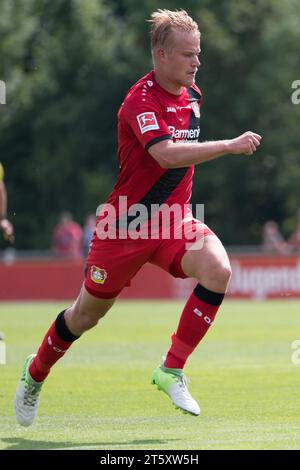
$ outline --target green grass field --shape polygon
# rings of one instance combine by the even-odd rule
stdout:
[[[150,384],[151,373],[169,346],[171,334],[175,329],[183,304],[183,302],[119,302],[97,327],[84,335],[52,371],[42,393],[38,420],[31,428],[23,428],[15,423],[12,401],[25,356],[35,351],[50,323],[65,306],[60,303],[0,303],[0,330],[6,332],[7,364],[0,366],[0,449],[158,449],[300,449],[300,365],[294,365],[291,360],[293,340],[300,339],[300,303],[290,301],[264,302],[225,302],[212,329],[189,360],[186,371],[191,380],[189,387],[192,394],[199,401],[202,411],[199,417],[184,415],[173,407],[168,397]]]

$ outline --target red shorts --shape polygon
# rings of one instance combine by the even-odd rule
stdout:
[[[166,239],[142,239],[142,238],[135,240],[128,238],[124,240],[120,239],[99,239],[95,232],[90,248],[87,261],[86,276],[84,284],[88,292],[93,296],[105,299],[113,298],[119,295],[123,288],[130,285],[130,281],[145,263],[149,262],[160,267],[175,277],[183,278],[187,277],[184,273],[181,267],[181,260],[186,251],[197,241],[202,245],[204,238],[208,235],[214,235],[213,231],[203,223],[193,217],[191,213],[186,216],[174,230],[170,230],[170,236]]]

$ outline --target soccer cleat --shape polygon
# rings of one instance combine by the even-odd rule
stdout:
[[[14,404],[15,413],[17,421],[23,426],[30,426],[33,422],[37,414],[38,407],[39,401],[39,396],[43,382],[37,382],[30,376],[29,371],[29,367],[32,361],[36,354],[31,354],[26,358],[24,363],[23,368],[21,379],[18,386],[15,397]]]
[[[183,410],[183,412],[191,414],[197,416],[200,414],[200,408],[197,402],[193,398],[190,394],[187,387],[187,380],[185,376],[182,371],[178,372],[173,369],[172,368],[172,372],[167,371],[163,366],[159,366],[153,371],[151,383],[157,385],[158,390],[164,391],[171,399],[176,408]]]

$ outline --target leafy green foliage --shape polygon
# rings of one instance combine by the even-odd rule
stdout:
[[[78,221],[83,222],[85,214],[94,210],[106,198],[113,186],[118,171],[117,158],[117,111],[128,88],[152,66],[146,19],[155,8],[181,8],[183,2],[167,0],[163,4],[156,0],[115,0],[109,3],[102,0],[26,0],[3,0],[0,4],[0,78],[7,84],[7,105],[0,105],[0,157],[6,168],[10,212],[16,227],[18,248],[40,248],[49,246],[51,232],[59,212],[65,209],[71,210]],[[262,224],[269,219],[276,219],[287,236],[293,230],[300,199],[300,164],[298,127],[300,107],[291,103],[291,83],[299,77],[299,53],[300,30],[298,24],[300,5],[297,0],[229,0],[193,2],[186,0],[184,7],[199,23],[202,35],[202,66],[198,73],[197,83],[203,91],[202,126],[201,139],[206,140],[234,137],[249,129],[263,134],[262,146],[253,158],[231,156],[197,167],[194,183],[193,202],[205,203],[206,222],[214,229],[226,244],[259,242]]]

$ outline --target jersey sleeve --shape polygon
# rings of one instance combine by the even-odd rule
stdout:
[[[171,133],[162,115],[162,109],[158,99],[148,93],[139,91],[124,102],[122,111],[123,117],[134,133],[136,137],[146,150],[147,150],[154,144],[163,140],[172,139]]]
[[[0,161],[0,183],[2,183],[4,179],[4,169]]]

